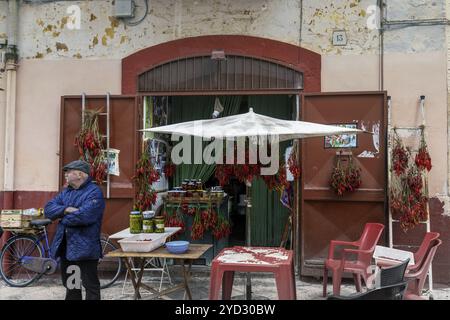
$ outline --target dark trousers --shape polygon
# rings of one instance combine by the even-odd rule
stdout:
[[[82,300],[82,295],[81,284],[86,290],[86,300],[101,300],[100,291],[100,284],[97,271],[98,260],[70,261],[63,259],[61,261],[61,275],[63,284],[66,289],[66,300]]]

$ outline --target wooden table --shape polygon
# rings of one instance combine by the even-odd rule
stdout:
[[[191,275],[191,269],[193,260],[199,259],[206,251],[213,246],[209,244],[190,244],[189,249],[185,254],[173,254],[169,252],[163,247],[161,247],[153,251],[147,253],[133,252],[124,252],[120,249],[107,253],[105,257],[120,257],[124,262],[130,275],[135,292],[134,299],[141,299],[140,290],[141,287],[155,294],[151,298],[157,298],[179,290],[185,289],[188,299],[192,300],[192,295],[189,286],[189,282]],[[181,262],[183,273],[183,283],[174,286],[161,291],[159,291],[143,283],[142,282],[142,277],[144,272],[145,260],[149,258],[164,258],[177,260]],[[129,259],[134,258],[139,260],[141,267],[138,273],[136,275],[132,270],[132,266]]]

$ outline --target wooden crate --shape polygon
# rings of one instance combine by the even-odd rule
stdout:
[[[30,223],[32,219],[32,216],[24,215],[22,214],[22,210],[18,209],[14,209],[16,210],[3,210],[1,211],[0,220],[0,225],[3,229],[14,228],[28,228],[30,227]]]

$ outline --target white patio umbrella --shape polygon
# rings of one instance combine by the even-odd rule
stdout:
[[[362,130],[351,128],[307,122],[290,120],[285,120],[262,115],[255,113],[251,107],[248,113],[241,114],[214,119],[196,120],[140,130],[145,131],[169,134],[174,134],[188,136],[196,136],[204,138],[234,139],[241,137],[278,136],[278,140],[282,141],[312,137],[346,134],[357,134],[367,132]],[[246,245],[251,246],[250,235],[250,212],[251,204],[249,200],[247,201],[246,224]],[[249,298],[251,290],[250,285],[250,277],[247,275],[247,298]]]
[[[341,134],[353,134],[365,132],[357,129],[299,121],[285,120],[257,114],[251,107],[248,113],[241,114],[214,119],[198,120],[145,129],[141,131],[157,132],[160,133],[197,136],[204,138],[228,138],[232,139],[241,137],[277,135],[280,141],[310,137],[314,137]]]

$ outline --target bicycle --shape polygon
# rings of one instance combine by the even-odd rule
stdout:
[[[56,272],[58,263],[57,261],[51,258],[51,251],[46,227],[53,222],[49,219],[38,219],[31,221],[31,233],[28,233],[10,230],[14,235],[6,242],[1,251],[0,256],[0,275],[9,286],[16,287],[26,287],[41,278],[44,274],[48,275]],[[112,285],[118,278],[122,270],[122,261],[118,258],[109,258],[103,257],[98,264],[98,272],[101,288],[104,289]],[[108,240],[103,234],[100,238],[103,256],[109,252],[117,249],[115,245]]]

